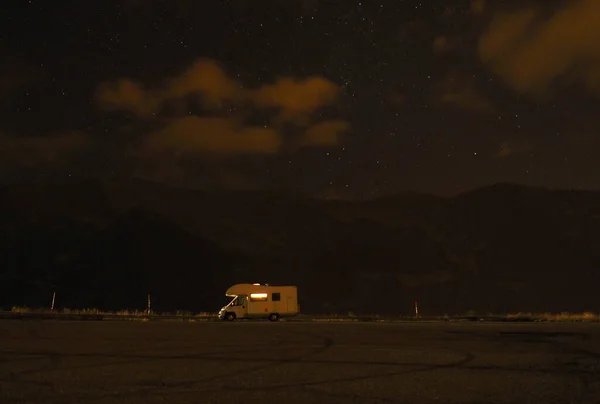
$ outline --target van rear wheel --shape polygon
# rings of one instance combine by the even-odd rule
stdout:
[[[279,319],[279,314],[275,313],[271,313],[269,316],[269,321],[278,321]]]

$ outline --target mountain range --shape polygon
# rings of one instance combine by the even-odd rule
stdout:
[[[154,310],[216,311],[228,301],[223,292],[233,283],[297,284],[300,304],[304,313],[411,315],[417,300],[421,315],[479,313],[600,311],[600,192],[553,190],[510,184],[496,184],[447,198],[410,193],[365,201],[322,200],[273,191],[211,192],[177,188],[142,180],[104,181],[85,181],[9,184],[0,189],[0,308],[8,309],[12,306],[47,307],[55,291],[57,308],[144,309],[150,293]]]

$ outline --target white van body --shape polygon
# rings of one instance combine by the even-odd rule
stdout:
[[[299,309],[296,286],[278,286],[255,284],[237,284],[230,287],[226,292],[226,296],[233,297],[232,301],[219,311],[219,318],[223,320],[233,321],[237,319],[267,318],[272,321],[276,321],[283,317],[289,317],[299,315]]]

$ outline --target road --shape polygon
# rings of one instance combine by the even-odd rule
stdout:
[[[600,403],[600,324],[412,323],[345,323],[239,322],[231,323],[12,321],[0,321],[0,403],[66,404],[71,403],[309,403]]]

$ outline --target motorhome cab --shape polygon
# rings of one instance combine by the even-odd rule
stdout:
[[[223,320],[232,321],[238,319],[267,318],[271,321],[278,321],[280,317],[288,317],[297,315],[299,311],[296,286],[276,286],[256,284],[237,284],[230,287],[226,292],[226,296],[233,297],[232,301],[219,311],[219,318]]]

